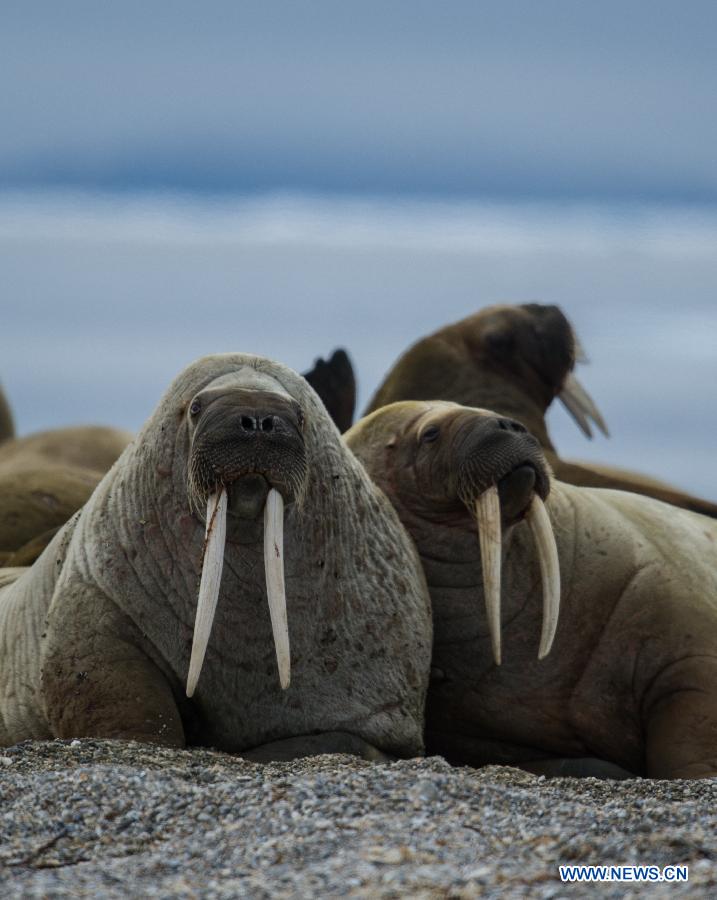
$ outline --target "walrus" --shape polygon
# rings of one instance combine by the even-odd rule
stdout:
[[[626,470],[596,463],[578,463],[560,458],[550,438],[544,416],[554,399],[560,400],[586,436],[591,438],[594,427],[608,434],[607,425],[596,405],[573,372],[576,363],[586,357],[570,323],[557,306],[531,303],[517,306],[503,305],[487,307],[416,342],[394,364],[368,404],[364,416],[389,403],[404,400],[446,400],[473,407],[486,408],[519,421],[539,440],[556,478],[575,485],[613,488],[635,492],[717,518],[717,504],[691,495],[659,480]]]
[[[693,778],[717,775],[717,524],[712,519],[633,493],[573,486],[554,480],[538,440],[516,421],[492,412],[446,402],[406,401],[385,406],[356,424],[344,439],[391,501],[418,548],[431,595],[434,627],[433,672],[427,703],[426,749],[458,764],[500,763],[532,767],[557,758],[597,758],[632,773],[658,778]]]
[[[14,420],[11,409],[1,384],[0,385],[0,443],[1,443],[15,436],[15,429]]]
[[[393,508],[345,446],[316,394],[301,376],[268,359],[237,353],[204,357],[178,376],[143,429],[100,483],[80,512],[59,532],[37,562],[0,591],[0,745],[31,738],[90,736],[139,740],[174,746],[199,743],[239,753],[270,744],[272,754],[282,755],[282,742],[290,741],[292,753],[345,748],[407,757],[423,752],[423,711],[430,664],[431,608],[419,559]]]
[[[129,432],[101,426],[82,426],[55,429],[9,440],[0,445],[0,566],[32,563],[54,535],[87,500],[105,473],[112,465],[133,437]]]
[[[133,437],[129,431],[102,426],[74,426],[43,431],[4,442],[0,448],[0,566],[28,566],[36,560],[55,534],[89,498],[93,490]],[[344,431],[351,425],[355,403],[355,380],[350,360],[345,351],[338,349],[326,361],[319,357],[303,377],[311,384],[339,429]],[[7,438],[14,436],[11,412],[0,387],[0,441],[2,437],[3,408],[10,423]]]

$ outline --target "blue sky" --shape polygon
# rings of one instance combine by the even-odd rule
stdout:
[[[717,200],[717,4],[708,0],[607,0],[599,3],[571,0],[477,2],[336,2],[134,2],[5,2],[0,13],[0,188],[36,185],[244,192],[280,189],[362,193],[710,202]]]

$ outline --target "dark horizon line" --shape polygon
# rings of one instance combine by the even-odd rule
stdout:
[[[621,204],[679,205],[709,207],[717,205],[717,190],[679,189],[634,189],[583,187],[568,188],[556,186],[528,187],[521,183],[511,187],[467,186],[426,186],[360,182],[352,184],[340,181],[319,182],[309,179],[270,179],[256,181],[228,178],[173,178],[108,176],[76,177],[3,178],[0,173],[0,194],[43,191],[121,194],[170,194],[200,197],[208,199],[230,196],[256,197],[270,195],[300,195],[318,197],[363,197],[376,199],[437,201],[450,200],[505,202],[509,201],[570,203],[577,202]]]

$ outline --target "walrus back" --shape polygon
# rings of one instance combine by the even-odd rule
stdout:
[[[685,610],[689,607],[701,610],[703,614],[713,617],[717,627],[717,520],[646,496],[625,491],[597,488],[578,488],[558,482],[556,493],[568,497],[579,514],[579,528],[589,530],[593,540],[587,544],[587,556],[604,549],[613,568],[628,559],[633,570],[649,568],[656,595],[670,597]]]

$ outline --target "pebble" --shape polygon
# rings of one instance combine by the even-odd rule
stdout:
[[[717,781],[663,782],[640,779],[616,782],[587,779],[544,779],[508,767],[454,768],[438,757],[377,764],[339,755],[262,765],[208,750],[179,751],[115,741],[77,740],[27,743],[8,748],[0,759],[0,880],[3,898],[126,898],[155,897],[250,898],[357,897],[381,900],[409,897],[419,900],[520,897],[557,898],[595,894],[603,898],[717,896]],[[687,884],[636,884],[561,885],[558,863],[654,865],[688,864],[691,878]]]

